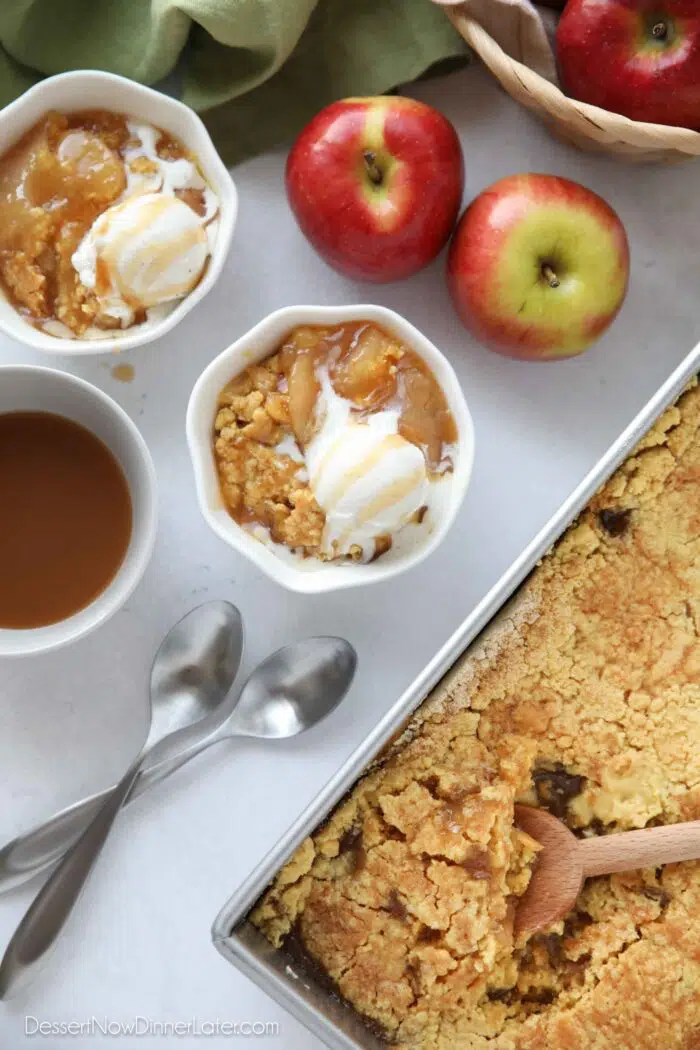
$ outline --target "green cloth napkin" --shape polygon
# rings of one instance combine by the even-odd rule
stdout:
[[[182,77],[182,99],[202,114],[224,159],[229,165],[290,139],[315,112],[330,101],[350,95],[377,95],[418,77],[441,60],[466,55],[466,47],[442,11],[427,0],[0,0],[0,104],[5,105],[42,76],[78,68],[102,68],[152,85],[175,70]]]

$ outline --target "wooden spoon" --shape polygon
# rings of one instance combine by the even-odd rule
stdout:
[[[700,859],[700,820],[582,839],[577,839],[563,823],[545,810],[523,805],[515,805],[515,824],[541,845],[528,888],[518,903],[514,922],[515,934],[534,933],[563,918],[572,908],[587,877],[658,866],[669,863]]]

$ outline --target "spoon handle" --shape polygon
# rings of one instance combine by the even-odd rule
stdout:
[[[24,916],[10,942],[0,966],[0,1000],[4,998],[20,981],[29,980],[50,952],[78,900],[104,845],[116,818],[134,783],[142,760],[140,755],[116,787],[111,791],[92,822],[66,854],[58,867],[45,884]]]
[[[700,820],[594,837],[579,841],[579,855],[586,877],[657,866],[677,862],[700,859]]]
[[[21,885],[58,862],[65,853],[78,839],[96,815],[100,807],[117,787],[113,785],[78,802],[60,811],[46,821],[21,834],[0,849],[0,893],[4,893]],[[125,800],[126,805],[151,787],[163,780],[225,735],[216,731],[209,736],[188,746],[176,757],[145,767],[138,773],[131,792]]]

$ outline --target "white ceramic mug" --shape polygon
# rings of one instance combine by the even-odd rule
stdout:
[[[0,656],[30,655],[61,647],[82,637],[103,623],[125,603],[142,577],[152,554],[157,528],[157,495],[155,470],[146,443],[135,425],[119,405],[98,388],[71,374],[43,367],[10,365],[0,367],[0,414],[19,411],[44,411],[65,417],[82,425],[103,441],[121,466],[128,484],[132,505],[132,533],[127,553],[117,573],[105,589],[91,604],[68,618],[51,625],[33,629],[0,629]]]

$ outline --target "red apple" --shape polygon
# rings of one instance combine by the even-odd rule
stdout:
[[[557,52],[564,89],[574,98],[641,121],[700,129],[700,3],[696,0],[569,0],[557,28]]]
[[[302,131],[290,152],[286,170],[286,184],[289,201],[300,227],[315,249],[331,266],[351,278],[385,283],[409,276],[427,265],[447,243],[457,217],[463,190],[463,161],[459,140],[451,123],[432,107],[409,98],[390,96],[343,100],[325,107]]]
[[[606,330],[622,305],[628,285],[629,249],[624,227],[614,210],[595,193],[569,179],[543,174],[524,174],[506,177],[483,192],[468,207],[456,228],[448,259],[448,285],[460,318],[475,337],[497,353],[522,359],[545,360],[570,357],[581,353]]]

